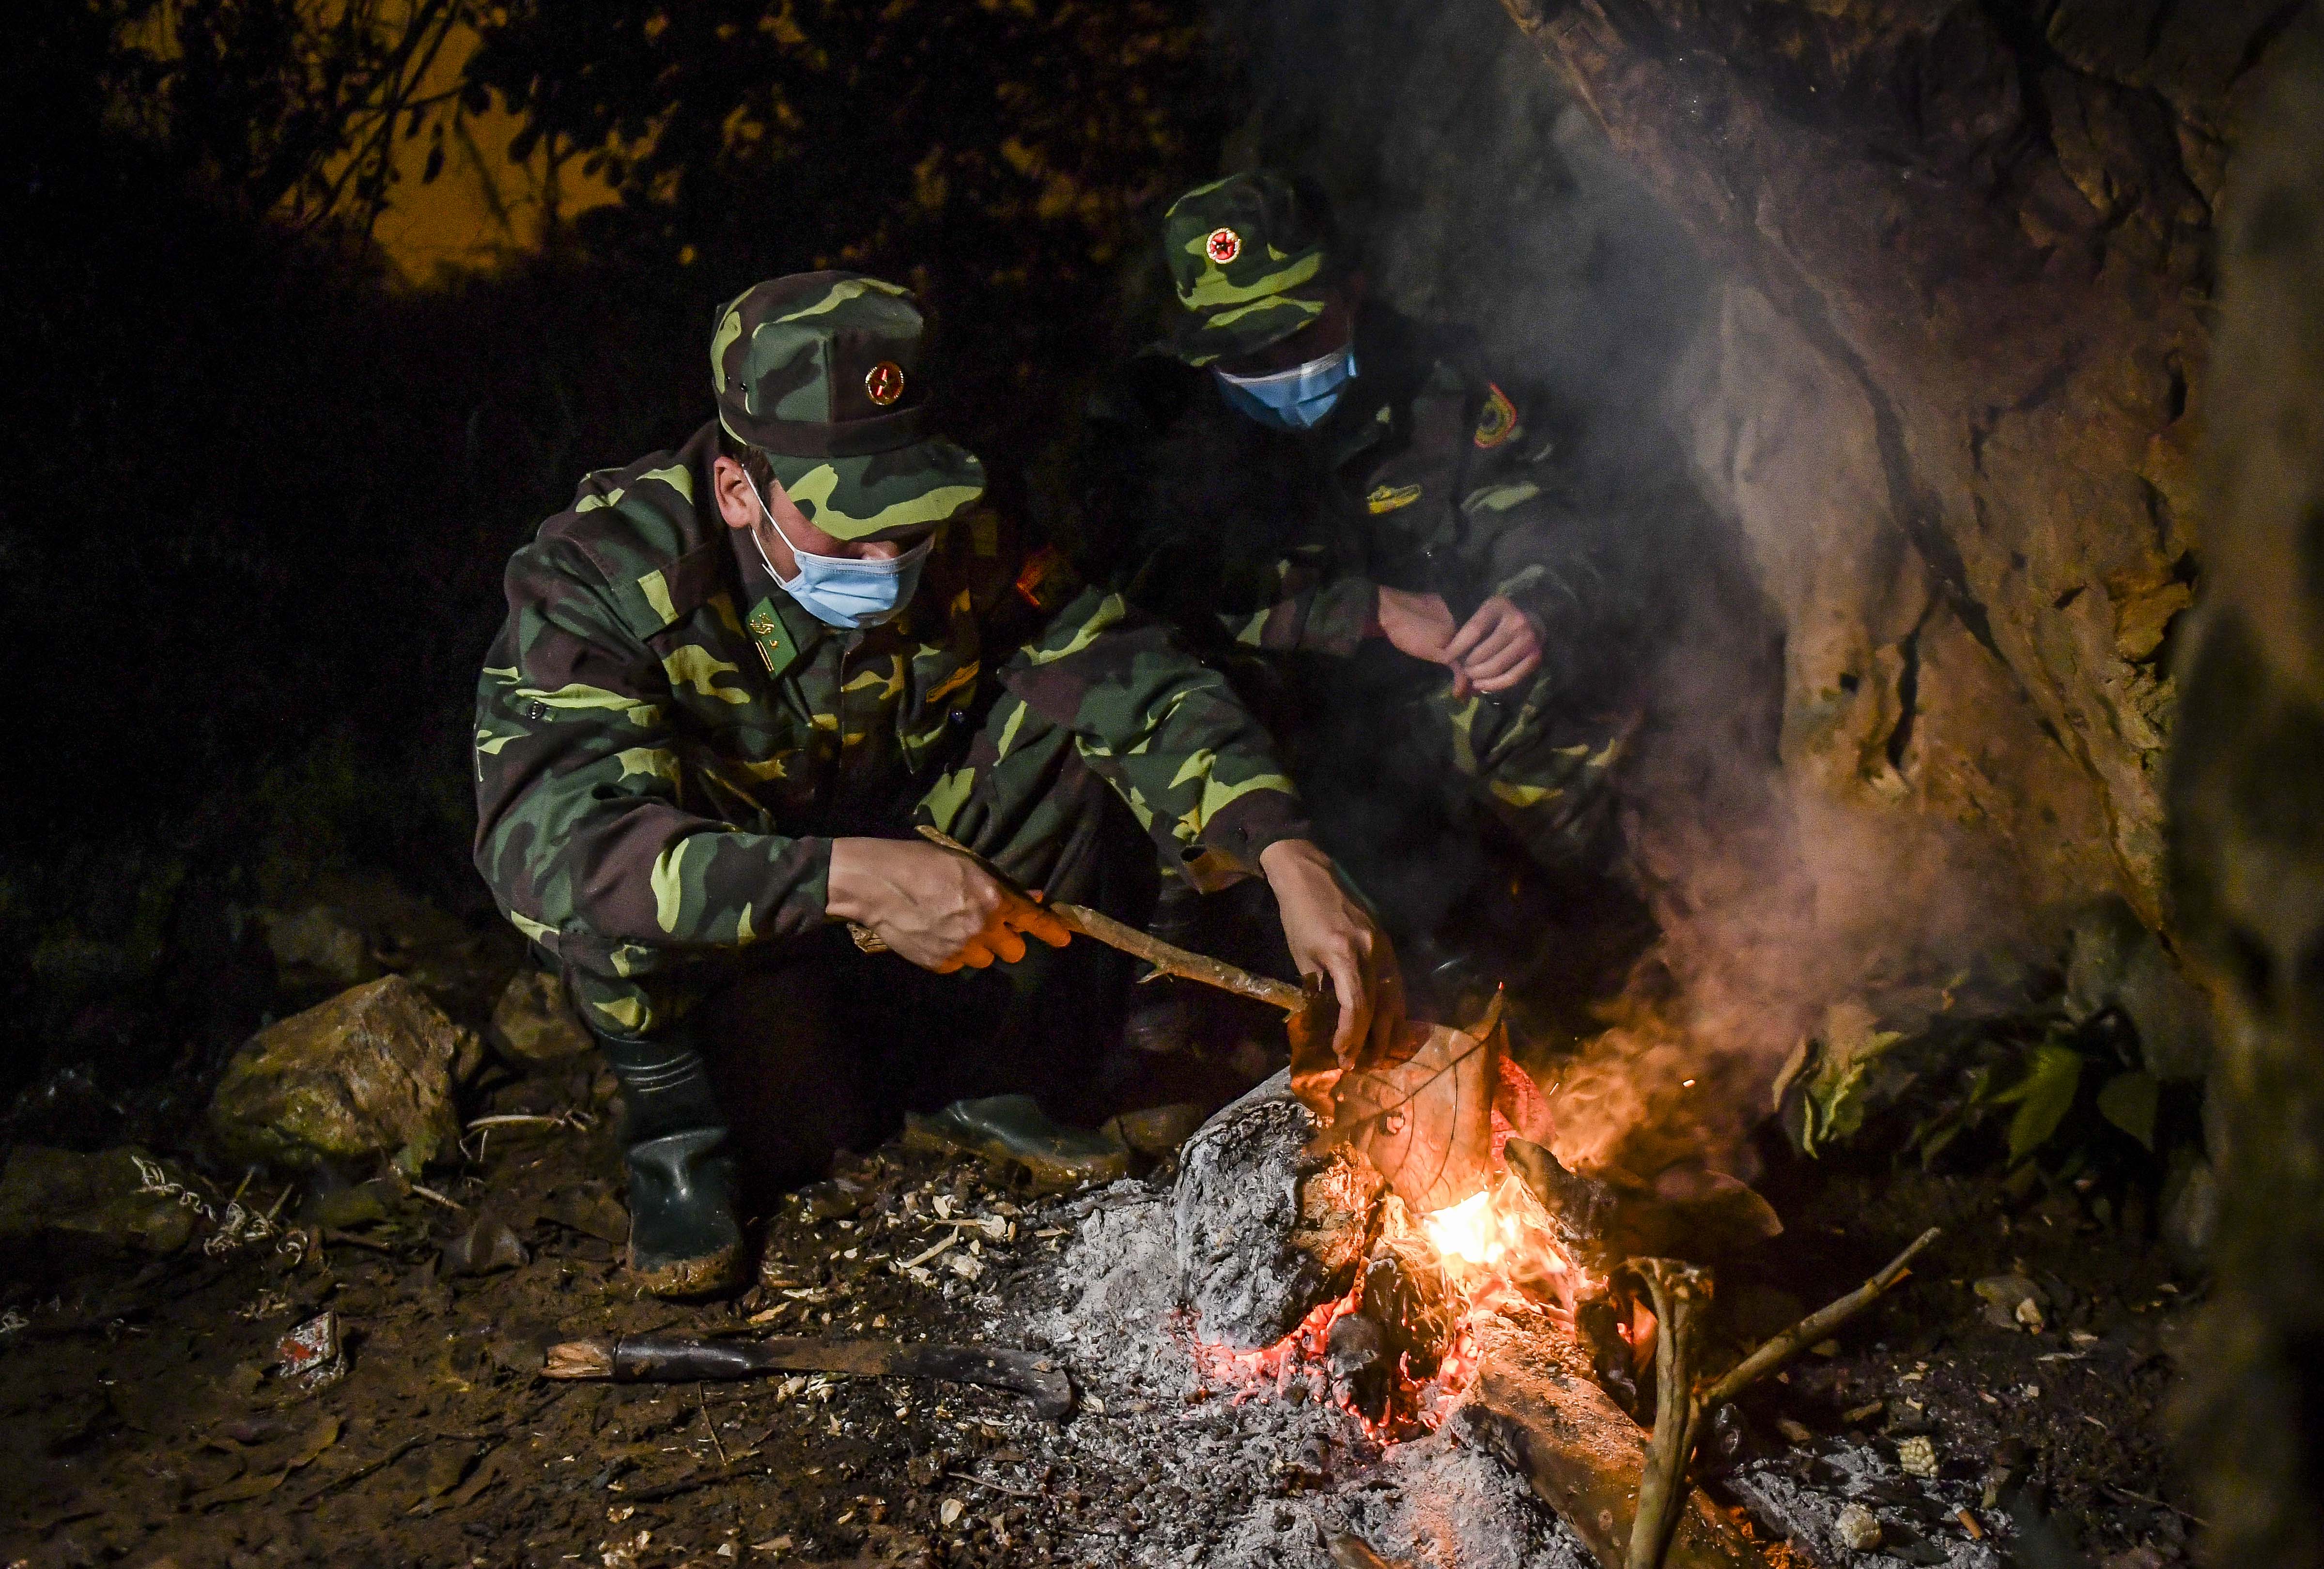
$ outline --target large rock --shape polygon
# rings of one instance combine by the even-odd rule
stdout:
[[[1287,1072],[1280,1072],[1217,1114],[1184,1145],[1175,1201],[1177,1270],[1182,1300],[1194,1314],[1201,1338],[1246,1350],[1269,1345],[1289,1333],[1314,1307],[1347,1292],[1363,1259],[1385,1181],[1361,1156],[1342,1147],[1318,1157],[1305,1152],[1317,1129],[1314,1115],[1290,1092]]]
[[[21,1145],[10,1154],[0,1185],[0,1242],[20,1243],[42,1236],[91,1244],[106,1252],[171,1252],[185,1245],[195,1231],[195,1214],[173,1195],[150,1190],[139,1161],[158,1171],[143,1150],[124,1147],[88,1154],[34,1145]]]
[[[391,974],[262,1031],[231,1060],[211,1103],[210,1126],[229,1156],[300,1170],[325,1164],[360,1165],[388,1156],[412,1172],[456,1139],[460,1129],[452,1098],[456,1064],[476,1049],[472,1035],[453,1023],[423,993],[402,977]]]

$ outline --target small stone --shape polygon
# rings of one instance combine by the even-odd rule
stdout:
[[[1912,1436],[1898,1443],[1898,1462],[1901,1468],[1909,1474],[1924,1479],[1932,1479],[1938,1475],[1938,1461],[1932,1439],[1926,1436]]]
[[[1777,1430],[1788,1442],[1797,1445],[1805,1445],[1813,1442],[1814,1433],[1803,1424],[1790,1417],[1778,1417],[1775,1424]]]
[[[964,1501],[957,1498],[946,1498],[941,1501],[938,1512],[940,1524],[947,1528],[954,1526],[961,1518],[965,1507]]]
[[[1882,1531],[1877,1519],[1862,1504],[1849,1504],[1840,1511],[1834,1524],[1834,1534],[1844,1546],[1855,1552],[1869,1552],[1878,1547],[1882,1541]]]
[[[2015,1321],[2032,1333],[2041,1333],[2045,1326],[2041,1307],[2031,1295],[2017,1302],[2012,1315]]]
[[[593,1041],[571,1005],[561,976],[549,971],[530,968],[512,977],[498,997],[488,1030],[488,1040],[500,1052],[521,1064],[552,1063],[577,1056],[592,1049]]]
[[[1109,1121],[1101,1131],[1111,1134],[1137,1153],[1156,1161],[1176,1152],[1203,1124],[1207,1115],[1205,1107],[1190,1102],[1175,1104],[1124,1113]]]

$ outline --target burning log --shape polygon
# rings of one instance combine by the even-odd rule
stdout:
[[[1425,1235],[1408,1233],[1395,1235],[1385,1228],[1364,1269],[1360,1293],[1361,1313],[1380,1326],[1392,1364],[1399,1358],[1411,1377],[1423,1380],[1434,1374],[1457,1330],[1462,1307],[1455,1296],[1439,1252]]]
[[[1637,1501],[1646,1472],[1647,1436],[1598,1387],[1581,1347],[1545,1316],[1494,1317],[1474,1325],[1480,1359],[1477,1378],[1456,1424],[1459,1436],[1497,1454],[1526,1478],[1535,1493],[1561,1516],[1604,1569],[1625,1569]],[[1666,1564],[1684,1569],[1767,1569],[1765,1554],[1737,1523],[1698,1491],[1674,1491],[1674,1517]]]
[[[1031,1397],[1038,1416],[1059,1421],[1073,1411],[1074,1393],[1066,1371],[1051,1356],[1004,1348],[790,1337],[759,1340],[712,1340],[650,1335],[561,1343],[547,1349],[542,1376],[554,1380],[608,1380],[618,1382],[678,1382],[733,1380],[786,1371],[808,1371],[861,1376],[918,1376],[1010,1390]]]
[[[1552,1216],[1557,1241],[1578,1259],[1615,1264],[1628,1259],[1678,1253],[1714,1257],[1776,1237],[1784,1228],[1771,1207],[1748,1185],[1720,1172],[1696,1171],[1683,1189],[1669,1194],[1618,1170],[1587,1174],[1568,1170],[1550,1150],[1521,1138],[1509,1139],[1504,1158]]]
[[[1383,1179],[1360,1153],[1344,1147],[1311,1151],[1318,1128],[1314,1115],[1292,1093],[1286,1075],[1280,1073],[1215,1115],[1185,1144],[1175,1198],[1176,1258],[1182,1300],[1193,1310],[1204,1339],[1240,1349],[1265,1348],[1286,1336],[1319,1304],[1348,1292],[1366,1258]]]

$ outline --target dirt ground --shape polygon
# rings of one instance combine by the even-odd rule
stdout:
[[[1368,1519],[1432,1562],[1499,1560],[1405,1516],[1464,1488],[1532,1519],[1508,1563],[1579,1564],[1554,1523],[1439,1436],[1386,1456],[1340,1411],[1205,1388],[1153,1293],[1167,1247],[1148,1236],[1139,1298],[1109,1283],[1142,1216],[1165,1215],[1169,1166],[1098,1194],[1034,1198],[979,1162],[891,1146],[851,1169],[864,1191],[846,1202],[791,1200],[767,1225],[773,1280],[733,1304],[681,1308],[635,1297],[616,1263],[623,1225],[601,1081],[585,1066],[505,1083],[475,1115],[580,1112],[593,1122],[495,1127],[429,1185],[447,1203],[375,1187],[339,1207],[297,1263],[265,1243],[208,1258],[196,1246],[154,1262],[21,1256],[12,1262],[0,1356],[0,1564],[678,1564],[687,1563],[1323,1563],[1325,1532]],[[1729,1502],[1757,1498],[1766,1536],[1770,1474],[1831,1495],[1848,1472],[1926,1539],[1886,1562],[1943,1562],[1944,1509],[1895,1485],[1899,1443],[1927,1436],[1943,1478],[1997,1537],[2021,1541],[1997,1458],[2032,1478],[2031,1499],[2096,1562],[2138,1569],[2183,1557],[2192,1524],[2175,1499],[2157,1416],[2176,1376],[2172,1351],[2200,1295],[2142,1240],[2103,1228],[2070,1197],[2027,1205],[1993,1183],[1799,1164],[1766,1177],[1787,1233],[1722,1279],[1724,1310],[1743,1338],[1848,1288],[1928,1224],[1948,1231],[1913,1279],[1839,1344],[1748,1399],[1744,1423],[1708,1459]],[[1020,1397],[959,1385],[798,1376],[727,1385],[624,1386],[541,1381],[540,1347],[578,1335],[673,1329],[1056,1344],[1084,1391],[1083,1409],[1061,1428],[1037,1420]],[[284,1333],[327,1310],[346,1345],[346,1376],[312,1392],[272,1372]],[[1990,1324],[1973,1281],[2008,1271],[2039,1286],[2041,1328]],[[505,1225],[523,1249],[485,1274],[454,1273],[444,1244]],[[1828,1545],[1803,1543],[1802,1563],[1834,1562]],[[954,1241],[908,1274],[897,1266]]]

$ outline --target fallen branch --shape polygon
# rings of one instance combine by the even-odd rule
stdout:
[[[1074,1400],[1069,1377],[1054,1357],[1010,1349],[872,1341],[844,1341],[799,1337],[757,1340],[696,1340],[675,1335],[644,1335],[609,1340],[581,1340],[551,1345],[546,1353],[542,1375],[551,1380],[609,1380],[619,1382],[724,1381],[783,1371],[808,1371],[861,1376],[919,1376],[1010,1390],[1031,1397],[1038,1415],[1056,1421],[1070,1414]]]
[[[1704,1405],[1694,1396],[1693,1379],[1702,1311],[1711,1300],[1711,1277],[1708,1271],[1672,1259],[1650,1258],[1633,1261],[1629,1268],[1647,1285],[1656,1318],[1656,1409],[1628,1545],[1628,1569],[1660,1569],[1679,1519],[1678,1503],[1686,1496],[1685,1472]]]
[[[1686,1472],[1704,1416],[1733,1399],[1863,1312],[1904,1277],[1912,1261],[1942,1234],[1932,1227],[1861,1286],[1766,1342],[1724,1376],[1699,1389],[1693,1385],[1692,1368],[1698,1310],[1710,1298],[1709,1273],[1671,1259],[1634,1260],[1629,1267],[1647,1286],[1657,1318],[1657,1413],[1640,1482],[1627,1563],[1628,1569],[1661,1569],[1679,1516],[1677,1503],[1686,1496]]]
[[[1806,1349],[1820,1343],[1873,1304],[1904,1278],[1912,1261],[1941,1236],[1941,1229],[1932,1227],[1855,1291],[1801,1320],[1799,1324],[1766,1341],[1703,1393],[1700,1402],[1709,1409],[1730,1401],[1753,1384],[1781,1368]]]

